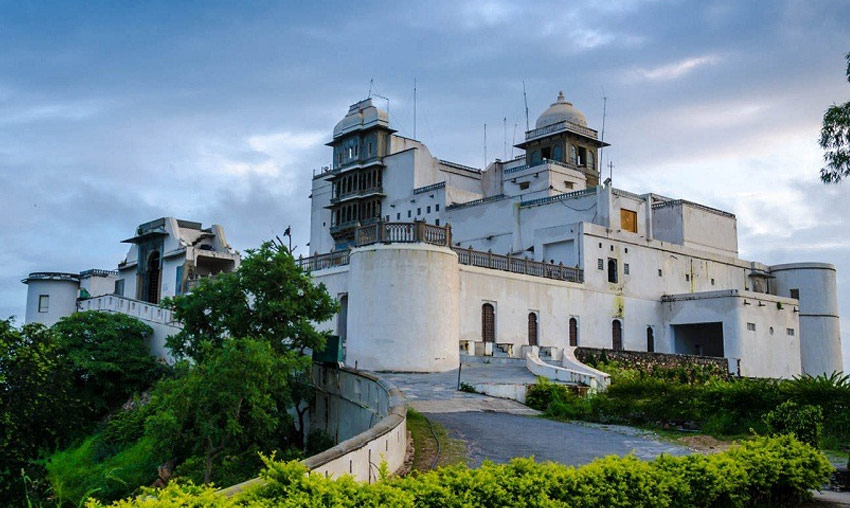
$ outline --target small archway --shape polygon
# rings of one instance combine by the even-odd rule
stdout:
[[[482,340],[485,342],[495,342],[495,307],[490,303],[484,303],[482,306]]]
[[[570,347],[578,347],[578,327],[576,318],[572,317],[569,321],[569,343]]]
[[[647,352],[655,352],[654,337],[654,330],[651,326],[647,326],[646,332],[647,346]]]
[[[538,345],[538,325],[537,314],[531,311],[528,315],[528,344],[532,346]]]
[[[157,304],[160,296],[159,292],[160,278],[160,252],[155,250],[149,255],[146,267],[145,278],[145,283],[146,291],[144,300],[150,303]]]
[[[612,323],[612,349],[615,351],[623,351],[622,330],[622,324],[620,320],[615,319]]]

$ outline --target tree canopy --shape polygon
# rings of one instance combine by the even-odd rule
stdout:
[[[220,347],[230,337],[266,340],[276,352],[299,351],[324,346],[325,334],[315,329],[314,324],[327,321],[338,311],[337,304],[322,285],[315,285],[296,263],[289,251],[269,241],[254,250],[248,250],[238,270],[206,279],[189,294],[165,300],[163,304],[173,310],[175,319],[183,325],[182,331],[168,339],[167,345],[175,355],[189,358],[197,362],[202,361],[206,353]]]
[[[850,176],[850,102],[838,105],[834,104],[828,108],[824,116],[819,144],[825,151],[824,158],[826,165],[821,171],[820,178],[825,183],[837,183]],[[845,57],[847,61],[846,76],[850,83],[850,51]]]
[[[131,394],[147,390],[161,374],[164,367],[158,364],[149,351],[148,341],[153,332],[151,327],[128,315],[93,311],[75,313],[62,319],[53,327],[62,348],[66,355],[79,395],[95,414],[102,414],[125,402]]]

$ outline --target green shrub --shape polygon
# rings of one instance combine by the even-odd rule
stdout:
[[[236,507],[315,507],[326,506],[359,508],[380,506],[433,508],[500,507],[556,507],[587,508],[606,507],[651,508],[740,508],[752,506],[791,506],[807,499],[811,489],[820,487],[832,469],[823,454],[787,435],[775,438],[757,438],[725,453],[680,457],[662,456],[651,462],[644,462],[632,456],[603,458],[578,468],[552,463],[537,463],[530,459],[514,459],[510,463],[498,465],[486,461],[478,470],[456,465],[402,478],[391,478],[374,484],[358,483],[347,475],[337,479],[328,479],[321,475],[309,475],[301,463],[267,461],[262,476],[266,483],[229,498],[214,494],[214,489],[185,485],[170,485],[161,491],[147,491],[143,497],[114,503],[115,508]],[[103,506],[97,502],[91,502],[91,508]]]
[[[135,492],[138,486],[150,485],[157,477],[157,468],[165,460],[155,454],[153,443],[150,439],[142,439],[113,453],[114,449],[97,434],[85,440],[77,447],[55,453],[48,459],[46,467],[53,494],[58,505],[69,503],[75,507],[88,497],[94,497],[101,500],[110,501],[124,497]]]
[[[465,382],[461,382],[459,386],[459,391],[467,393],[477,393],[477,392],[474,386],[470,384]]]
[[[563,402],[575,396],[566,385],[559,384],[542,377],[538,377],[536,384],[528,386],[526,393],[526,405],[535,409],[546,412],[551,405],[558,402]]]
[[[773,410],[764,415],[763,420],[771,435],[791,434],[800,441],[817,447],[820,441],[823,425],[823,412],[819,406],[807,405],[799,405],[792,401],[786,401]]]

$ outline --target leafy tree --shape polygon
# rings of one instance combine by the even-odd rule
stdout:
[[[258,452],[285,451],[294,444],[300,447],[301,442],[293,443],[293,420],[287,410],[293,404],[288,377],[291,371],[304,371],[309,365],[310,359],[293,352],[275,353],[269,342],[253,339],[234,339],[226,340],[219,348],[204,353],[204,361],[191,367],[184,376],[161,382],[152,395],[152,402],[159,410],[145,422],[146,435],[153,438],[168,456],[187,458],[177,473],[205,483],[241,480],[257,471],[261,465]]]
[[[162,303],[173,310],[175,319],[182,323],[184,329],[168,339],[167,344],[174,354],[187,357],[197,362],[203,361],[204,355],[221,347],[228,337],[253,338],[267,341],[276,352],[300,351],[324,346],[325,334],[316,330],[314,324],[329,320],[337,311],[337,304],[322,285],[314,285],[309,276],[303,272],[289,252],[271,242],[264,242],[259,249],[248,251],[238,271],[218,275],[214,278],[205,280],[189,294],[166,300]]]
[[[821,180],[825,183],[837,183],[850,175],[850,101],[841,105],[833,105],[829,107],[824,115],[823,124],[819,142],[821,147],[825,150],[824,159],[827,166],[821,169]],[[850,51],[845,57],[848,63],[846,71],[847,78],[850,83]]]
[[[96,417],[104,414],[125,401],[133,394],[148,389],[166,368],[158,364],[149,351],[147,342],[153,332],[151,327],[128,315],[93,311],[75,313],[59,321],[53,328],[62,347],[66,352],[68,363],[74,375],[74,380],[79,395]]]
[[[72,380],[72,374],[64,362],[60,344],[55,332],[39,324],[28,324],[19,329],[15,328],[10,320],[0,321],[0,500],[4,506],[19,501],[24,497],[22,470],[32,477],[41,476],[34,470],[38,468],[34,463],[41,455],[67,443],[78,427],[84,424]]]

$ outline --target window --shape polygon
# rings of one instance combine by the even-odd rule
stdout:
[[[713,278],[711,278],[711,285],[714,286],[715,284],[715,279]]]
[[[520,190],[525,190],[529,188],[530,184],[530,182],[520,182],[519,185]]]
[[[410,218],[412,214],[412,212],[413,211],[409,210],[407,212],[407,217]]]
[[[40,295],[38,302],[38,313],[47,313],[49,309],[49,295]]]
[[[599,270],[604,270],[604,260],[600,258],[599,257],[597,265]]]
[[[426,208],[426,213],[431,213],[431,207],[429,204]]]
[[[436,219],[435,220],[435,225],[438,226],[440,225],[440,219],[438,218]]]
[[[647,326],[646,332],[647,340],[647,352],[655,352],[654,345],[654,331],[651,326]]]
[[[638,232],[637,225],[637,213],[634,211],[624,209],[620,209],[621,223],[621,229],[625,231],[636,233]]]
[[[747,326],[747,330],[750,331],[755,332],[756,330],[756,324],[754,323],[748,322],[746,326]]]
[[[367,155],[370,156],[372,155],[372,152],[373,146],[371,142],[369,142],[368,145],[367,151]]]
[[[563,150],[562,146],[559,144],[553,147],[552,152],[552,158],[557,161],[561,162],[565,162],[563,160]]]
[[[771,336],[774,335],[774,329],[773,327],[769,327],[769,333]]]
[[[570,145],[570,162],[575,165],[577,164],[577,153],[576,148],[574,145]]]
[[[569,321],[569,345],[572,347],[578,347],[578,332],[577,319],[573,317]]]
[[[797,288],[793,288],[791,289],[790,290],[790,296],[791,298],[799,300],[799,289]]]
[[[592,169],[592,167],[593,169],[595,164],[594,159],[594,153],[592,150],[587,152],[587,166]]]
[[[577,148],[578,152],[577,165],[581,166],[585,166],[586,164],[586,157],[587,151],[585,147],[579,147]]]
[[[794,336],[795,334],[795,329],[791,328],[787,328],[786,330],[786,334],[789,336]]]
[[[114,293],[119,296],[123,296],[124,294],[124,286],[125,282],[124,279],[119,279],[115,281],[115,284]]]
[[[541,150],[541,155],[544,160],[551,159],[551,147],[543,147]]]
[[[661,277],[663,276],[663,272],[662,269],[658,269],[658,276]]]
[[[625,275],[629,275],[630,271],[630,268],[628,263],[624,263],[624,273]]]
[[[418,207],[417,210],[417,216],[421,215],[421,207]]]
[[[437,204],[435,206],[435,211],[438,212],[440,211],[440,206],[441,205]]]
[[[398,221],[399,219],[400,221],[400,217],[401,215],[399,211],[397,214],[396,220]]]
[[[533,312],[528,313],[528,344],[532,346],[538,345],[538,329],[537,314]]]
[[[565,189],[569,190],[574,189],[574,184],[573,182],[565,181],[564,182]]]
[[[614,284],[618,283],[618,271],[617,260],[609,257],[608,262],[608,282]]]
[[[690,281],[690,274],[685,274],[686,281]]]
[[[490,303],[484,303],[482,306],[482,340],[485,342],[495,342],[495,307]]]
[[[623,351],[622,332],[622,323],[618,320],[614,320],[612,323],[612,347],[614,351]]]

